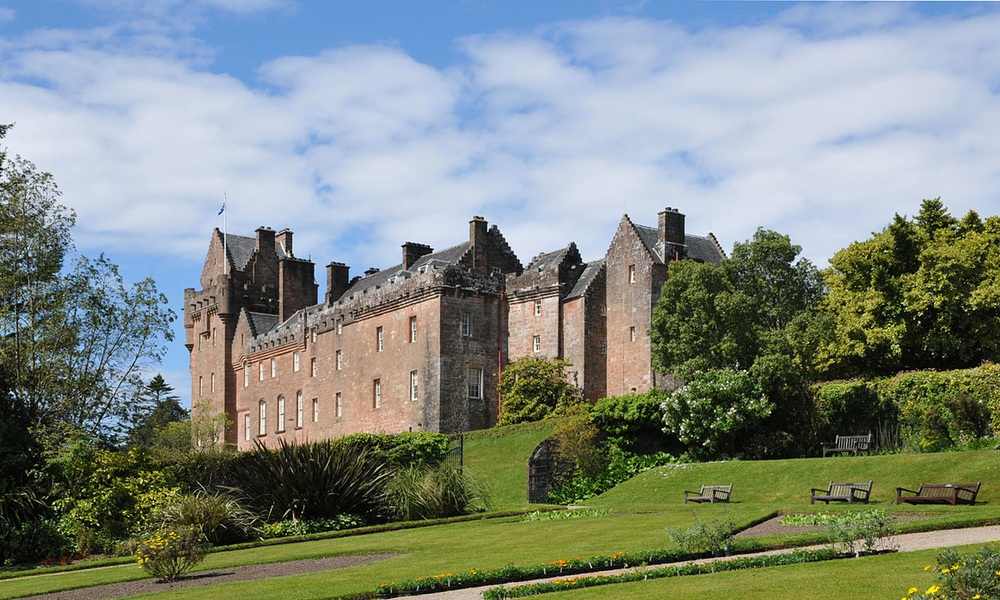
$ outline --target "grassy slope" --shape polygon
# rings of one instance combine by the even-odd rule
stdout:
[[[928,510],[941,515],[939,523],[965,516],[1000,517],[1000,495],[994,485],[1000,474],[1000,461],[995,451],[779,461],[712,463],[660,469],[648,472],[591,501],[613,509],[606,518],[526,523],[510,519],[444,525],[417,529],[211,554],[202,567],[206,569],[353,553],[396,552],[400,555],[380,563],[341,570],[251,582],[237,582],[166,594],[171,598],[213,598],[236,593],[244,600],[275,597],[305,599],[366,590],[386,581],[464,570],[495,568],[509,563],[528,565],[560,559],[670,546],[664,528],[685,526],[699,519],[708,521],[727,517],[739,523],[758,518],[778,509],[800,510],[808,507],[808,488],[835,479],[875,478],[875,500],[885,507],[896,485],[916,485],[922,480],[982,479],[985,485],[981,498],[989,503],[974,507],[938,507]],[[509,465],[513,453],[526,453],[547,433],[538,426],[509,429],[499,440],[483,433],[471,434],[467,444],[467,463],[471,472],[489,475],[500,504],[524,504],[524,479]],[[0,581],[0,599],[141,577],[141,570],[131,565]],[[730,505],[701,506],[681,504],[682,489],[696,489],[700,482],[734,482],[735,502]]]
[[[651,514],[615,513],[603,518],[532,522],[522,522],[515,518],[453,524],[401,531],[210,554],[199,570],[354,553],[397,552],[399,556],[374,564],[328,572],[195,588],[165,595],[171,598],[217,598],[232,595],[244,600],[272,598],[305,599],[368,590],[383,582],[460,570],[498,568],[508,564],[530,565],[562,559],[669,546],[664,527],[688,524],[696,513],[691,508],[673,506]],[[0,580],[0,599],[143,577],[140,569],[132,565]],[[703,507],[707,513],[719,514],[723,511],[744,522],[761,516],[758,509],[747,507]]]
[[[700,484],[734,483],[733,501],[737,503],[766,504],[776,509],[809,503],[809,488],[824,487],[830,481],[851,481],[874,480],[872,499],[875,503],[886,504],[894,501],[896,486],[914,489],[922,482],[983,481],[979,501],[1000,505],[1000,454],[992,450],[984,451],[913,454],[762,461],[734,461],[663,467],[646,472],[592,500],[592,504],[637,509],[681,501],[684,489],[697,490]]]
[[[469,473],[487,485],[496,510],[504,510],[527,506],[527,462],[531,453],[540,442],[550,435],[555,426],[554,421],[542,421],[467,433],[465,437],[465,464]]]
[[[938,550],[924,551],[809,564],[666,579],[598,587],[576,591],[548,594],[538,597],[547,600],[588,600],[602,598],[621,600],[651,600],[656,599],[691,600],[715,597],[745,600],[777,600],[830,597],[846,600],[866,600],[874,598],[902,598],[910,586],[923,590],[933,583],[933,575],[922,571],[924,565],[933,564]],[[969,546],[959,549],[963,552],[974,552],[980,546]]]

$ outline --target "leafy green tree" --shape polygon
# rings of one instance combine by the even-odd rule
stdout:
[[[972,211],[960,220],[953,219],[939,199],[925,200],[913,221],[897,215],[887,228],[834,254],[825,276],[829,292],[823,306],[831,321],[830,334],[818,353],[818,361],[826,375],[884,374],[906,369],[968,367],[1000,356],[1000,218],[990,217],[984,221]]]
[[[793,244],[788,236],[761,228],[756,231],[752,240],[734,245],[732,256],[718,265],[685,261],[672,263],[653,315],[652,334],[654,365],[660,370],[683,378],[705,369],[750,369],[760,354],[793,349],[799,346],[788,339],[787,328],[802,329],[801,313],[813,311],[825,292],[821,274],[810,261],[800,256],[802,248]]]
[[[567,380],[565,370],[569,363],[563,360],[526,357],[510,363],[504,370],[500,381],[501,407],[499,425],[506,425],[543,419],[558,408],[577,402],[579,398],[579,390]]]

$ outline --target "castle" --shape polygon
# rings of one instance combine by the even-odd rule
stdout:
[[[192,404],[196,413],[225,414],[226,423],[219,436],[226,444],[249,450],[256,439],[266,445],[337,437],[356,432],[463,431],[488,427],[498,422],[498,381],[506,363],[525,356],[563,358],[571,364],[566,375],[589,400],[668,385],[651,367],[650,317],[671,261],[686,259],[719,263],[725,254],[715,237],[686,234],[684,214],[669,207],[658,214],[658,227],[647,227],[622,217],[604,258],[584,263],[575,244],[539,255],[523,266],[496,225],[474,216],[465,242],[437,252],[427,245],[404,242],[400,264],[351,278],[348,266],[337,261],[327,264],[325,297],[319,302],[313,262],[295,257],[292,231],[260,227],[253,238],[213,231],[200,279],[201,290],[185,289],[184,322],[192,383]]]

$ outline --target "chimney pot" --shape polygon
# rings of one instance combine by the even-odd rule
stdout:
[[[407,270],[421,257],[433,252],[433,248],[428,245],[411,242],[405,242],[402,246],[402,269]]]

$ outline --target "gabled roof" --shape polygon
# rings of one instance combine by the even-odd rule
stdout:
[[[223,236],[226,249],[234,267],[239,270],[244,270],[248,262],[256,248],[257,243],[256,238],[233,234],[220,234],[220,243]],[[290,258],[280,244],[275,244],[275,251],[279,258]]]
[[[464,242],[455,246],[437,252],[422,256],[410,266],[409,270],[404,270],[400,264],[381,270],[373,274],[360,278],[345,291],[341,298],[348,298],[353,295],[360,293],[369,288],[386,284],[392,278],[400,275],[407,277],[416,272],[422,267],[433,264],[440,265],[455,265],[459,263],[468,251],[470,247],[469,242]]]
[[[586,293],[590,286],[604,268],[605,262],[605,258],[587,263],[583,272],[578,279],[571,291],[567,294],[566,299],[570,299],[582,296]]]
[[[701,236],[686,234],[687,257],[704,262],[719,263],[725,258],[725,253],[712,234]],[[645,246],[660,262],[664,262],[664,249],[659,241],[659,232],[657,228],[637,224],[633,224]]]

